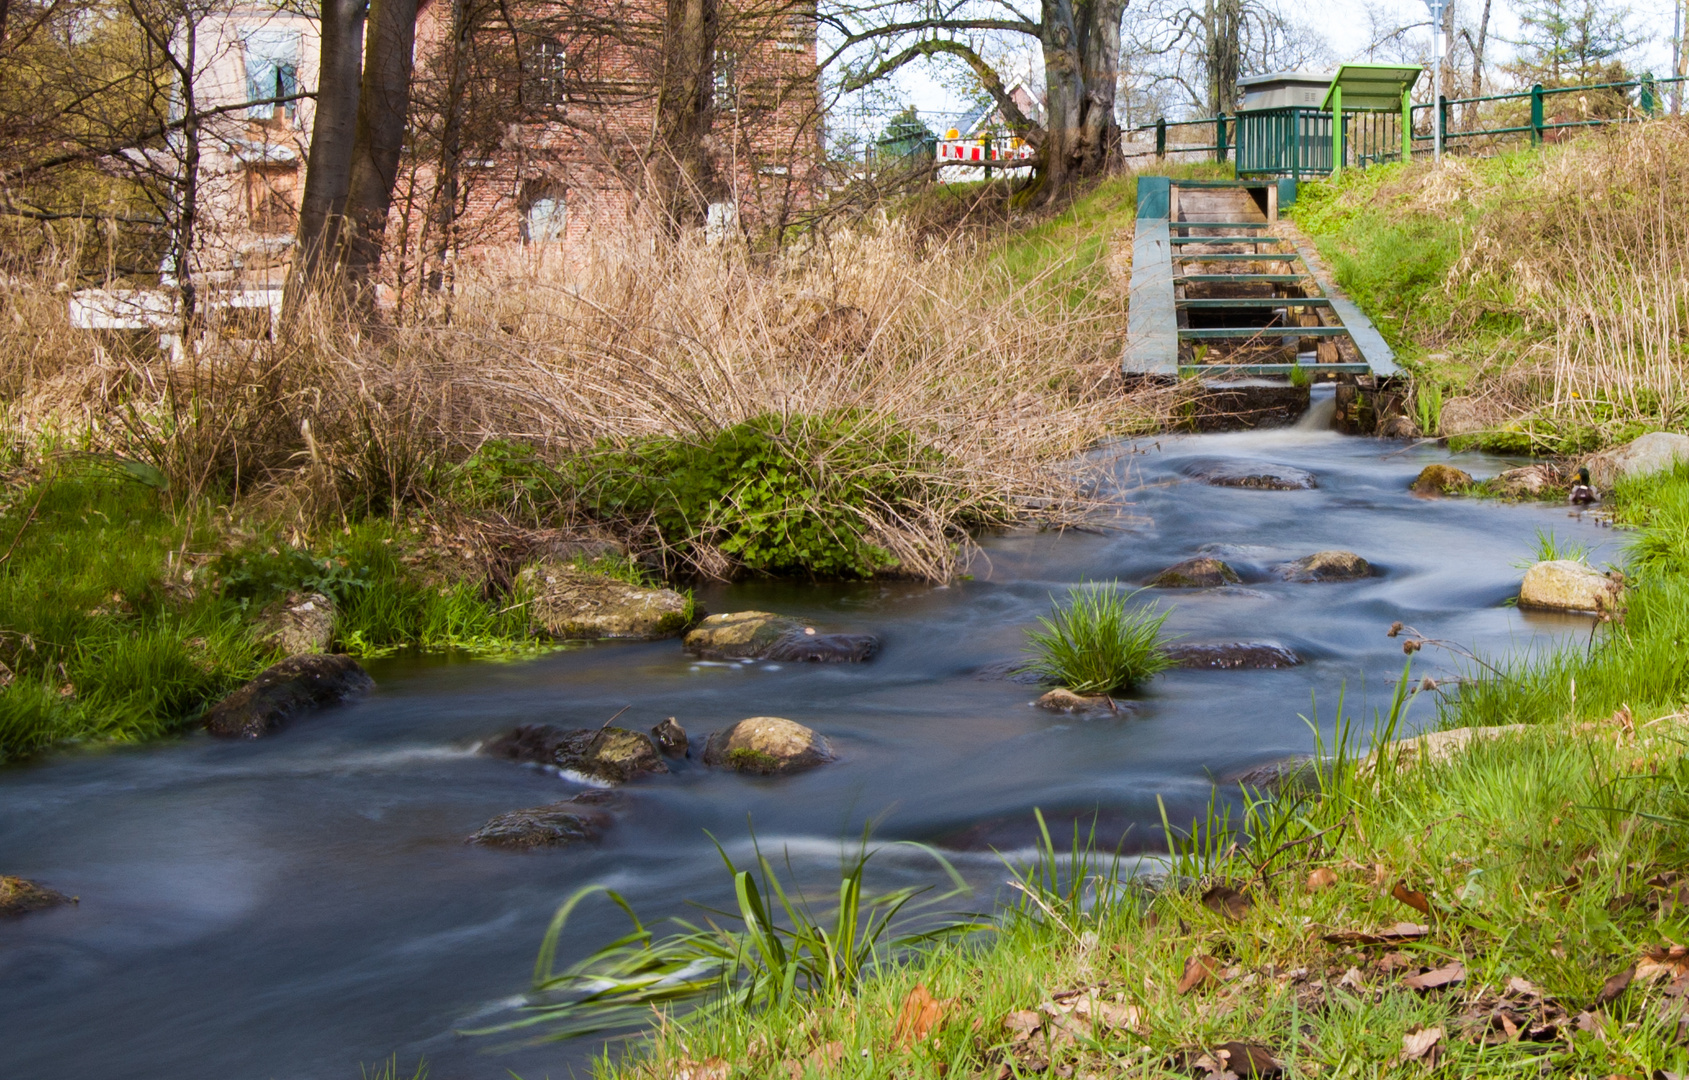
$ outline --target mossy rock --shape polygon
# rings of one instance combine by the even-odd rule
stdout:
[[[640,732],[615,727],[566,729],[548,725],[524,725],[482,747],[481,753],[514,761],[529,762],[557,767],[615,784],[625,783],[642,775],[668,773],[668,769],[651,737]]]
[[[0,917],[15,916],[77,902],[73,898],[25,879],[13,876],[0,876]]]
[[[1146,586],[1157,588],[1208,588],[1240,583],[1240,578],[1234,569],[1224,562],[1215,558],[1203,556],[1186,560],[1168,567],[1147,581]]]
[[[1362,579],[1374,575],[1374,568],[1367,560],[1353,552],[1334,549],[1321,551],[1280,567],[1280,573],[1290,581],[1306,583],[1349,581]]]
[[[806,627],[798,620],[768,612],[746,611],[712,615],[702,620],[684,637],[685,648],[705,659],[718,660],[751,659],[760,658],[789,634],[802,634]]]
[[[1415,495],[1439,495],[1463,492],[1474,484],[1471,475],[1460,469],[1446,464],[1437,463],[1425,466],[1410,486]]]
[[[692,621],[692,601],[674,590],[636,586],[608,576],[584,571],[574,565],[544,558],[521,570],[516,580],[518,594],[528,597],[531,624],[534,630],[558,639],[623,639],[654,640],[678,635]]]
[[[776,717],[752,717],[710,736],[704,754],[704,764],[762,775],[784,775],[808,769],[835,759],[828,742],[813,730],[789,720]]]

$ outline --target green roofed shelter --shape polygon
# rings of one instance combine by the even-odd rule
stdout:
[[[1407,161],[1411,155],[1412,130],[1411,117],[1411,90],[1423,73],[1422,67],[1411,65],[1359,63],[1341,65],[1327,89],[1321,108],[1332,115],[1332,175],[1338,175],[1344,162],[1343,131],[1343,113],[1393,113],[1399,110],[1402,160]]]

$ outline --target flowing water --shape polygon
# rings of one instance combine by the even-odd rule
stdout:
[[[510,1014],[551,911],[573,888],[600,880],[620,889],[646,917],[682,912],[686,898],[724,901],[724,875],[706,830],[742,857],[752,822],[765,849],[788,850],[799,872],[821,873],[870,819],[878,837],[937,841],[989,892],[1005,876],[994,853],[1025,846],[1033,807],[1068,816],[1097,811],[1107,839],[1152,849],[1159,834],[1158,795],[1185,821],[1208,800],[1213,777],[1311,747],[1311,698],[1328,727],[1342,688],[1353,712],[1385,701],[1404,657],[1385,629],[1398,618],[1430,635],[1497,652],[1588,630],[1584,619],[1521,613],[1509,605],[1539,527],[1600,544],[1596,557],[1618,558],[1616,537],[1553,506],[1417,499],[1406,490],[1416,471],[1446,451],[1295,429],[1159,439],[1117,458],[1131,518],[1106,533],[1014,533],[988,539],[973,579],[941,588],[901,582],[817,586],[753,583],[701,591],[709,610],[771,609],[803,617],[826,629],[882,634],[883,653],[868,665],[708,665],[689,660],[677,642],[602,644],[509,663],[408,659],[371,664],[380,688],[368,698],[252,743],[217,742],[198,734],[160,745],[68,754],[0,771],[0,868],[80,896],[80,905],[0,923],[0,1076],[234,1080],[357,1077],[360,1063],[428,1056],[435,1078],[566,1077],[593,1048],[583,1043],[492,1053],[492,1042],[454,1033]],[[820,729],[842,760],[790,779],[754,779],[689,765],[634,785],[602,844],[525,855],[465,846],[463,838],[496,813],[564,798],[575,786],[555,774],[474,756],[473,744],[524,722],[595,726],[626,705],[620,724],[643,729],[672,714],[695,736],[750,715],[782,715]],[[1032,708],[1037,688],[980,674],[1019,655],[1025,630],[1075,581],[1139,579],[1196,553],[1218,553],[1245,574],[1242,587],[1165,593],[1171,631],[1191,642],[1273,641],[1307,661],[1279,671],[1171,671],[1137,694],[1121,715],[1079,720]],[[1192,473],[1228,461],[1299,466],[1318,477],[1315,491],[1265,491],[1207,486]],[[1377,565],[1378,576],[1344,584],[1288,584],[1270,567],[1325,548],[1351,548]],[[565,948],[573,956],[621,931],[606,904],[583,911]],[[1482,477],[1508,463],[1466,454],[1457,463]],[[888,860],[891,877],[930,875],[930,863]],[[1448,667],[1444,657],[1423,653],[1415,675]],[[1432,721],[1430,701],[1418,702],[1409,723]]]

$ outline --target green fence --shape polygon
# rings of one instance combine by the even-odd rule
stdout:
[[[1673,88],[1683,95],[1689,79],[1655,79],[1646,73],[1636,80],[1553,88],[1538,86],[1522,92],[1451,99],[1411,106],[1413,153],[1432,152],[1434,108],[1442,110],[1445,151],[1472,151],[1527,136],[1532,144],[1554,140],[1558,132],[1641,120],[1660,115]],[[1132,134],[1156,133],[1154,156],[1211,152],[1217,162],[1234,157],[1238,175],[1301,177],[1326,176],[1333,171],[1332,113],[1308,106],[1256,110],[1176,122],[1164,120],[1127,129]],[[1343,114],[1343,167],[1348,168],[1401,160],[1404,149],[1399,112],[1347,112]],[[1169,144],[1169,130],[1198,129],[1206,142]],[[1151,155],[1147,150],[1127,156]]]

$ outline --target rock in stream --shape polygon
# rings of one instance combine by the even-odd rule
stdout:
[[[77,902],[74,898],[20,877],[0,875],[0,917],[9,917]]]
[[[1274,669],[1299,665],[1303,662],[1294,652],[1276,644],[1261,642],[1233,642],[1225,643],[1173,644],[1164,650],[1176,667],[1188,669],[1209,669],[1222,670],[1245,669]]]
[[[1206,556],[1199,556],[1169,566],[1148,580],[1145,586],[1156,588],[1210,588],[1239,583],[1241,578],[1230,565],[1218,559]]]
[[[704,764],[764,775],[783,775],[805,770],[836,759],[825,738],[803,725],[779,717],[752,717],[710,736],[703,756]]]
[[[712,615],[702,620],[684,639],[686,649],[708,660],[737,660],[750,659],[783,662],[861,662],[869,660],[877,653],[880,642],[876,636],[864,634],[824,634],[798,620],[768,612],[747,611]]]
[[[611,638],[651,640],[678,635],[686,626],[691,612],[687,599],[672,589],[636,586],[550,559],[542,559],[523,569],[516,577],[517,588],[530,594],[531,625],[556,639],[598,639]]]
[[[204,726],[211,734],[225,737],[258,738],[278,728],[297,715],[331,706],[373,688],[373,680],[352,657],[342,654],[311,654],[291,657],[275,664],[213,706],[205,715]]]
[[[640,732],[615,727],[566,729],[550,725],[524,725],[482,747],[481,752],[490,756],[557,767],[612,784],[622,784],[643,775],[669,772],[652,738]]]
[[[598,839],[613,822],[612,817],[602,806],[613,798],[611,793],[600,791],[582,792],[570,799],[537,807],[512,811],[496,816],[465,841],[472,844],[510,849],[531,849],[539,847],[558,847]]]

